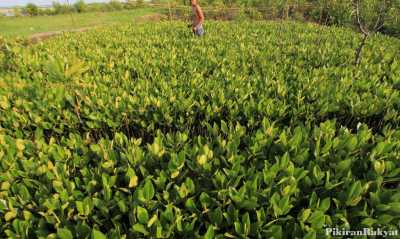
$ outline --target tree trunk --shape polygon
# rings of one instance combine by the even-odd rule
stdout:
[[[354,64],[357,66],[361,63],[362,53],[363,47],[365,46],[367,38],[368,38],[368,34],[363,34],[363,37],[361,43],[357,49],[356,51],[355,60]]]

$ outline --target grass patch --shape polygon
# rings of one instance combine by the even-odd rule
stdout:
[[[38,33],[53,31],[69,30],[79,28],[110,24],[132,22],[135,17],[143,16],[149,14],[156,13],[158,9],[150,8],[143,8],[139,9],[110,12],[93,12],[78,14],[70,14],[51,16],[21,17],[0,17],[0,25],[1,27],[0,36],[9,37],[16,37],[18,36],[23,37]]]

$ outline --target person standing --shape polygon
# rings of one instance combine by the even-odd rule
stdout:
[[[200,36],[204,35],[205,32],[203,27],[204,19],[204,14],[201,8],[197,2],[197,0],[191,0],[192,10],[194,17],[193,15],[193,20],[192,29],[194,34],[198,36]]]

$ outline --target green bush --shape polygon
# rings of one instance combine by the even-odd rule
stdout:
[[[76,12],[81,13],[85,12],[87,10],[87,6],[83,0],[80,0],[76,2],[73,7],[74,7]]]
[[[108,4],[105,5],[107,9],[111,11],[122,10],[123,8],[123,4],[119,1],[115,0],[111,0]],[[140,1],[142,0],[138,0]]]
[[[400,38],[400,2],[396,5],[395,5],[391,8],[387,18],[383,27],[381,30],[383,33],[394,36]]]
[[[24,7],[22,11],[23,11],[24,14],[31,16],[35,16],[39,15],[39,8],[37,7],[38,6],[32,3],[30,3],[25,6],[27,7]]]
[[[263,20],[264,18],[262,12],[261,12],[256,9],[250,9],[246,10],[246,13],[249,18],[255,20]]]
[[[380,35],[371,36],[364,50],[364,57],[359,67],[353,65],[354,49],[360,42],[360,36],[349,29],[288,22],[218,22],[208,21],[205,25],[206,34],[201,38],[195,37],[183,22],[173,22],[105,27],[83,33],[71,33],[28,47],[8,41],[5,54],[9,56],[13,67],[0,72],[0,238],[298,238],[326,238],[324,226],[355,229],[364,228],[399,229],[400,146],[400,40]]]
[[[91,4],[87,4],[87,11],[90,12],[100,12],[109,11],[106,8],[105,4],[93,3]]]
[[[54,14],[64,14],[69,13],[73,11],[73,8],[66,4],[62,4],[58,2],[53,2],[52,6]]]

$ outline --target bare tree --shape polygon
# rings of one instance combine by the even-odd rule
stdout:
[[[361,42],[359,46],[356,50],[355,56],[355,60],[354,64],[359,65],[361,61],[362,51],[366,43],[369,36],[377,32],[384,26],[385,20],[388,14],[389,10],[393,3],[392,0],[382,0],[373,7],[376,12],[376,19],[371,20],[370,24],[362,20],[361,13],[361,0],[353,0],[355,10],[355,14],[357,23],[359,29],[363,35]]]

